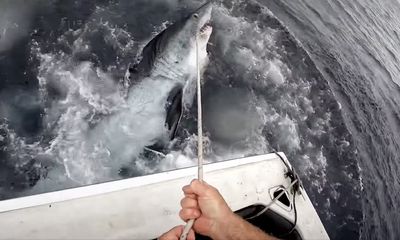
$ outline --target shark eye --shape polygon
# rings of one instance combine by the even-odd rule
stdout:
[[[193,17],[197,19],[199,17],[198,14],[194,13],[196,14],[193,14]]]

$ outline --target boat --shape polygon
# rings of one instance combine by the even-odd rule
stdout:
[[[197,171],[196,167],[180,169],[132,178],[18,198],[0,201],[0,239],[155,239],[163,233],[175,226],[184,224],[177,215],[180,209],[180,201],[183,196],[181,188],[195,178]],[[233,211],[268,233],[283,239],[330,239],[300,180],[284,154],[280,152],[223,161],[204,165],[204,175],[206,182],[216,187],[221,193]]]

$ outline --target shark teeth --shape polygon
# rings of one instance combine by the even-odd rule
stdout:
[[[204,24],[200,29],[200,34],[203,34],[210,30],[212,27],[210,23],[208,22]]]

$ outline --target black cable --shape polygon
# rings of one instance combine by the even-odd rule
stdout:
[[[279,157],[284,164],[288,170],[289,171],[293,171],[293,166],[291,169],[288,164],[285,160],[278,152],[274,150],[273,152]]]
[[[296,207],[295,194],[297,193],[294,193],[293,196],[293,205],[295,217],[294,223],[292,228],[291,229],[291,230],[286,233],[282,235],[278,236],[278,238],[282,238],[287,236],[291,234],[295,229],[297,224],[297,211]]]
[[[284,164],[288,170],[289,171],[285,174],[291,179],[291,182],[295,181],[297,178],[298,182],[292,187],[293,191],[293,206],[295,217],[293,226],[290,231],[287,232],[287,233],[280,236],[278,237],[281,238],[289,235],[295,230],[297,223],[297,215],[296,200],[295,202],[296,197],[296,193],[300,190],[301,184],[300,180],[298,176],[295,172],[293,166],[290,168],[288,164],[282,156],[276,151],[273,152],[281,159],[281,160]]]
[[[288,172],[286,174],[285,172],[285,177],[289,177],[291,181],[291,185],[295,180],[297,182],[292,186],[293,194],[293,201],[292,199],[293,204],[294,214],[295,216],[294,223],[291,229],[286,233],[280,236],[278,236],[278,238],[282,238],[287,236],[291,234],[295,230],[297,223],[297,216],[296,199],[296,195],[300,190],[301,184],[300,180],[298,176],[295,172],[293,167],[290,167],[288,163],[285,160],[278,152],[274,151],[275,154],[279,157],[286,167]],[[257,217],[263,214],[269,207],[270,206],[266,206],[265,208],[255,215],[251,217],[246,218],[246,220],[249,220]]]

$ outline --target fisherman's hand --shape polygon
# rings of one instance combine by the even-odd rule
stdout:
[[[178,226],[171,229],[171,230],[165,233],[157,239],[160,240],[179,240],[180,237],[183,231],[184,227],[185,226]],[[189,235],[188,234],[187,240],[195,240],[195,235],[193,231],[194,230],[190,230]]]
[[[193,180],[190,185],[184,186],[183,189],[185,196],[181,201],[182,208],[179,214],[184,221],[188,221],[190,219],[196,219],[193,227],[196,232],[203,235],[208,236],[214,239],[219,239],[218,234],[224,231],[225,227],[236,217],[216,188],[213,187],[204,182],[201,182],[197,180]]]

